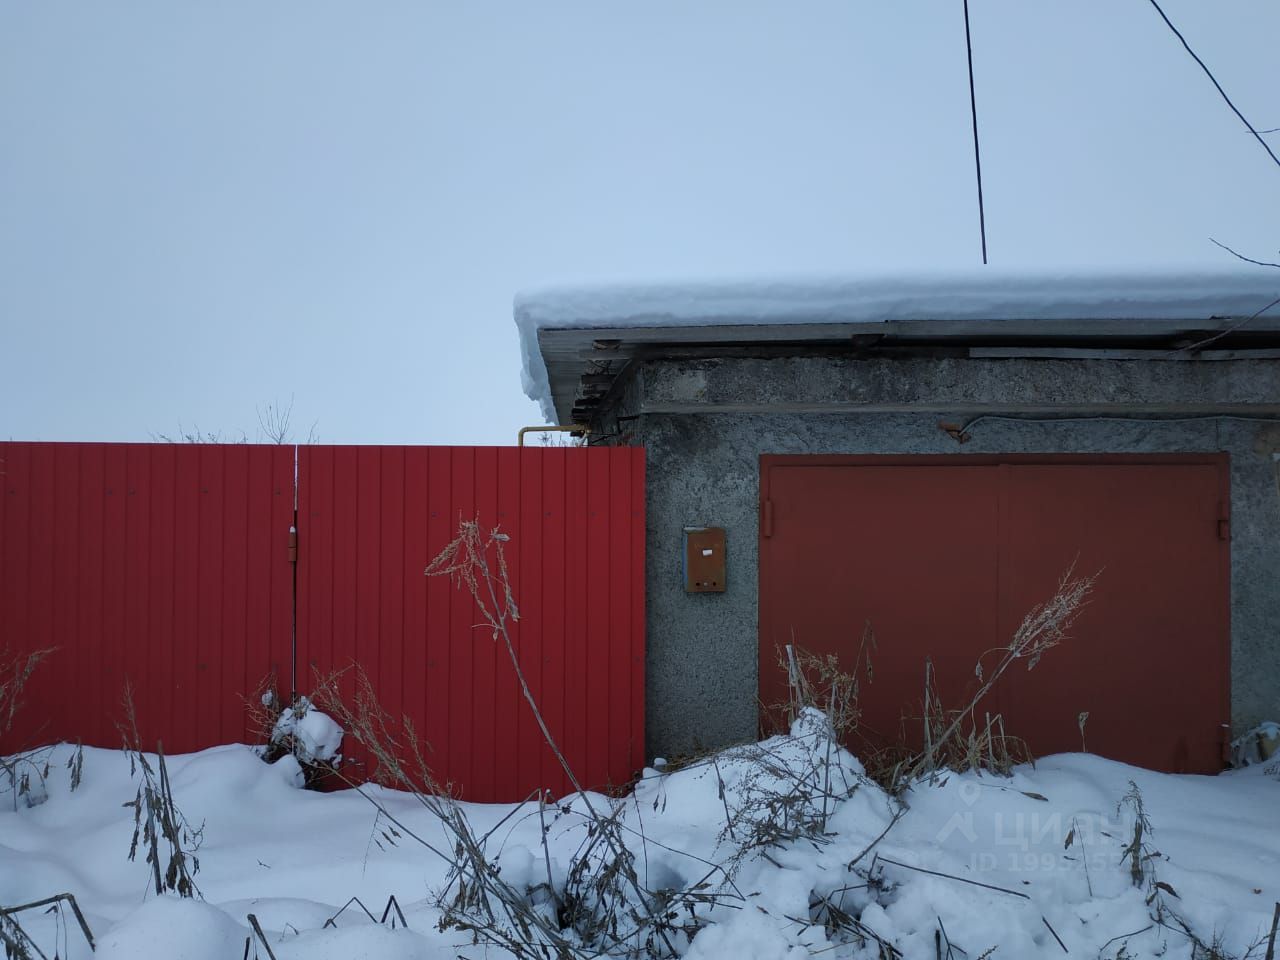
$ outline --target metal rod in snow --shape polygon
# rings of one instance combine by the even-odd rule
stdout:
[[[985,229],[985,214],[977,116],[969,9],[968,0],[963,0],[971,113],[978,202],[982,261],[985,266],[988,262],[986,236]]]

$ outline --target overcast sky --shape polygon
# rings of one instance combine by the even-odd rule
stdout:
[[[0,0],[0,437],[54,440],[142,440],[183,427],[256,434],[255,407],[295,397],[294,422],[331,443],[508,443],[540,414],[522,394],[511,298],[516,291],[550,284],[694,277],[748,277],[957,268],[979,262],[961,0],[781,0],[345,2],[270,0]],[[1252,255],[1274,260],[1280,244],[1280,171],[1230,112],[1146,0],[971,0],[991,262],[1009,266],[1234,265],[1206,239],[1212,235]],[[1245,114],[1260,128],[1280,127],[1280,4],[1272,0],[1164,0],[1164,7]]]

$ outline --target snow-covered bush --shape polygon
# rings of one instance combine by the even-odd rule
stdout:
[[[315,708],[308,697],[302,696],[290,707],[283,709],[271,734],[271,744],[280,749],[286,748],[304,764],[326,764],[332,766],[341,761],[340,749],[344,733],[343,728],[327,714]]]
[[[300,766],[306,787],[314,786],[333,774],[342,760],[341,746],[345,730],[325,712],[316,708],[308,696],[300,696],[292,705],[279,710],[275,717],[263,755],[267,763],[274,763],[285,757],[293,757]],[[269,690],[263,694],[262,704],[266,710],[272,712],[279,707],[273,691]]]
[[[256,749],[265,762],[273,765],[288,757],[297,775],[300,786],[315,787],[334,776],[342,760],[341,747],[344,731],[328,714],[316,708],[311,698],[306,696],[296,697],[292,704],[286,704],[279,695],[273,676],[267,676],[252,695],[242,698],[248,718],[248,729],[261,745]]]

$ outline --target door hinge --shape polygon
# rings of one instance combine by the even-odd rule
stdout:
[[[773,536],[773,505],[771,499],[765,499],[762,508],[762,536],[766,538]]]
[[[1220,501],[1218,513],[1218,539],[1221,541],[1230,541],[1230,513],[1229,504],[1225,501]]]
[[[291,563],[297,563],[298,543],[298,536],[296,526],[291,525],[289,532],[288,545],[288,561]]]

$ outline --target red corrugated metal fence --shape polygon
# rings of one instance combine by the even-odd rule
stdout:
[[[245,739],[245,710],[240,698],[271,671],[288,673],[291,644],[291,576],[285,535],[293,516],[293,449],[280,447],[149,444],[69,444],[0,442],[3,500],[0,510],[0,648],[15,652],[57,648],[28,684],[14,730],[0,748],[66,739],[102,746],[117,746],[124,682],[132,684],[137,715],[146,741],[162,740],[169,753]]]
[[[503,645],[493,641],[469,595],[444,578],[425,578],[425,564],[452,538],[461,519],[477,517],[487,529],[498,524],[512,538],[507,547],[513,591],[522,616],[512,627],[523,671],[556,739],[581,779],[596,786],[625,783],[643,763],[644,505],[643,452],[641,448],[299,447],[298,684],[305,692],[311,676],[360,662],[376,688],[381,706],[394,718],[406,713],[430,745],[435,775],[450,780],[465,799],[522,798],[542,785],[563,791],[567,786],[550,750],[543,745]],[[349,694],[354,679],[347,673],[340,685]]]
[[[522,616],[514,631],[521,663],[553,732],[581,777],[597,787],[625,782],[643,762],[644,452],[637,448],[298,447],[282,447],[246,445],[60,444],[0,443],[0,650],[57,649],[29,684],[18,722],[0,750],[60,739],[114,747],[123,682],[132,682],[143,741],[163,740],[167,752],[181,752],[249,738],[243,701],[270,675],[286,693],[295,674],[299,692],[307,692],[312,674],[361,664],[390,715],[409,717],[430,746],[434,772],[470,800],[516,799],[540,787],[563,790],[566,786],[521,697],[506,652],[474,625],[481,620],[470,597],[443,579],[427,580],[422,570],[466,517],[508,532],[512,583]],[[296,571],[288,556],[296,492],[298,539]]]

